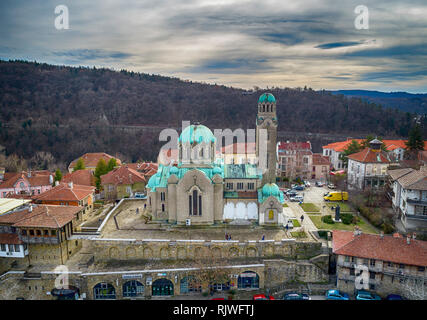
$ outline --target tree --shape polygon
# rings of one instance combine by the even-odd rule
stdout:
[[[346,167],[348,164],[348,156],[352,154],[356,153],[362,150],[362,146],[355,140],[352,140],[352,141],[347,147],[339,156],[340,159]]]
[[[84,170],[85,168],[84,162],[82,158],[79,158],[76,163],[75,167],[73,168],[73,172],[79,170]]]
[[[113,170],[117,165],[117,162],[115,158],[111,158],[108,162],[107,167],[107,172],[109,172]]]
[[[406,155],[407,153],[407,158],[414,159],[415,159],[418,152],[424,150],[424,142],[420,126],[417,123],[416,125],[412,127],[409,133],[408,141],[406,142],[405,142],[407,150]]]
[[[57,181],[61,181],[63,176],[61,171],[62,170],[58,169],[55,171],[54,182],[55,183]]]
[[[108,173],[108,168],[106,163],[104,159],[102,157],[98,162],[94,173],[96,185],[97,190],[98,189],[100,189],[101,185],[101,176],[107,173]]]

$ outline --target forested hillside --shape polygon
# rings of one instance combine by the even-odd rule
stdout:
[[[122,125],[144,125],[181,127],[181,120],[199,121],[211,128],[254,128],[258,97],[263,91],[252,93],[236,88],[183,81],[175,78],[123,71],[119,72],[107,69],[76,68],[19,61],[0,61],[0,145],[4,147],[6,154],[17,154],[28,159],[38,151],[44,151],[53,155],[55,161],[66,163],[85,152],[103,151],[120,155],[129,161],[143,160],[154,160],[162,143],[158,143],[158,133],[141,133],[116,127]],[[280,131],[323,133],[339,133],[353,135],[368,133],[377,134],[383,137],[403,137],[407,135],[414,119],[414,115],[356,99],[352,99],[326,92],[319,92],[309,89],[269,88],[276,98]]]

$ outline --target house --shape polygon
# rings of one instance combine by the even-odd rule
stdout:
[[[324,156],[329,156],[332,166],[336,170],[345,169],[345,165],[340,158],[341,153],[349,146],[352,140],[356,140],[360,145],[365,139],[354,139],[348,138],[346,141],[334,142],[324,146],[322,146]],[[382,140],[382,141],[390,159],[394,161],[402,161],[406,150],[406,146],[405,142],[408,140],[386,140]],[[425,141],[425,150],[427,150],[427,141]]]
[[[145,186],[147,181],[145,177],[140,173],[130,168],[126,164],[120,167],[113,170],[106,174],[101,176],[101,184],[103,188],[105,198],[110,199],[121,199],[127,197],[131,197],[136,192],[141,192],[145,191]]]
[[[404,229],[408,231],[427,232],[427,165],[423,165],[418,171],[411,168],[407,168],[392,170],[389,171],[390,180],[393,192],[392,193],[392,206],[403,225]]]
[[[278,142],[278,176],[282,177],[286,177],[292,180],[298,177],[304,180],[311,179],[312,175],[313,152],[311,150],[311,144],[309,141],[305,142],[293,142],[288,141],[284,142]]]
[[[56,186],[50,190],[42,194],[34,196],[33,199],[35,203],[49,205],[74,206],[79,206],[84,207],[83,218],[85,220],[87,219],[87,215],[93,210],[94,195],[95,191],[95,187],[89,186],[79,185],[75,185],[71,182],[69,183],[61,183]]]
[[[23,210],[10,212],[0,216],[0,258],[14,259],[18,265],[23,266],[33,264],[63,264],[73,254],[81,248],[81,240],[71,240],[72,233],[77,231],[82,219],[84,208],[75,206],[31,205]]]
[[[326,182],[330,173],[331,162],[330,161],[328,156],[324,156],[321,154],[316,153],[312,155],[312,165],[313,169],[311,174],[311,178],[316,180],[320,180],[321,181]]]
[[[427,241],[415,240],[415,235],[404,237],[398,234],[390,235],[363,234],[358,230],[352,231],[334,230],[332,234],[332,259],[336,261],[337,288],[350,294],[360,289],[375,291],[379,295],[385,296],[391,293],[398,294],[410,299],[418,299],[423,300],[427,298],[426,284],[425,280],[427,276]]]
[[[27,172],[23,171],[18,173],[5,173],[2,181],[0,184],[0,198],[6,198],[9,194],[18,195],[36,195],[41,194],[51,189],[53,184],[53,176],[50,172],[46,171],[29,171]]]
[[[146,179],[148,181],[150,177],[156,173],[158,169],[158,165],[157,163],[149,162],[140,162],[138,163],[130,163],[126,164],[128,168],[132,169],[138,172],[143,175]]]
[[[106,153],[87,153],[72,161],[68,167],[68,171],[71,173],[76,165],[78,160],[81,158],[83,161],[84,165],[86,169],[90,169],[93,173],[95,170],[97,165],[100,160],[100,159],[104,159],[106,163],[108,163],[110,159],[114,158],[115,159],[118,166],[122,165],[121,160]]]
[[[376,139],[375,139],[370,142],[370,146],[357,153],[351,154],[348,157],[347,181],[349,189],[353,189],[363,190],[366,188],[376,189],[384,187],[387,177],[387,168],[391,162],[388,153],[381,149],[382,142]]]
[[[75,185],[91,186],[95,186],[95,178],[91,169],[82,169],[84,170],[79,170],[66,174],[61,180],[61,182],[65,183],[69,183],[71,182]]]

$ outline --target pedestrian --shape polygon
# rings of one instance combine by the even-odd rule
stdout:
[[[228,240],[228,235],[229,234],[225,233],[225,240]]]
[[[300,218],[301,220],[302,223],[304,219],[304,216],[302,214]]]
[[[231,240],[231,235],[229,235],[229,239],[227,240]]]
[[[289,228],[289,226],[288,222],[285,227],[286,229],[287,232]]]
[[[265,235],[263,235],[262,238],[262,240],[265,240]]]

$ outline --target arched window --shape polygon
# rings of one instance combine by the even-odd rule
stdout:
[[[263,105],[263,112],[265,112],[265,105]]]
[[[259,277],[257,273],[255,272],[249,271],[245,271],[238,276],[238,289],[250,289],[259,288]]]
[[[95,300],[104,299],[116,299],[116,295],[114,286],[108,283],[98,283],[94,288],[94,298]]]
[[[197,190],[193,190],[192,194],[189,195],[189,215],[197,215],[201,216],[202,214],[202,197]]]
[[[164,278],[160,278],[153,282],[152,287],[152,296],[169,296],[174,294],[174,290],[173,283],[169,280]]]
[[[143,296],[144,294],[144,285],[140,283],[141,282],[135,280],[131,280],[123,284],[123,297],[132,297]]]

